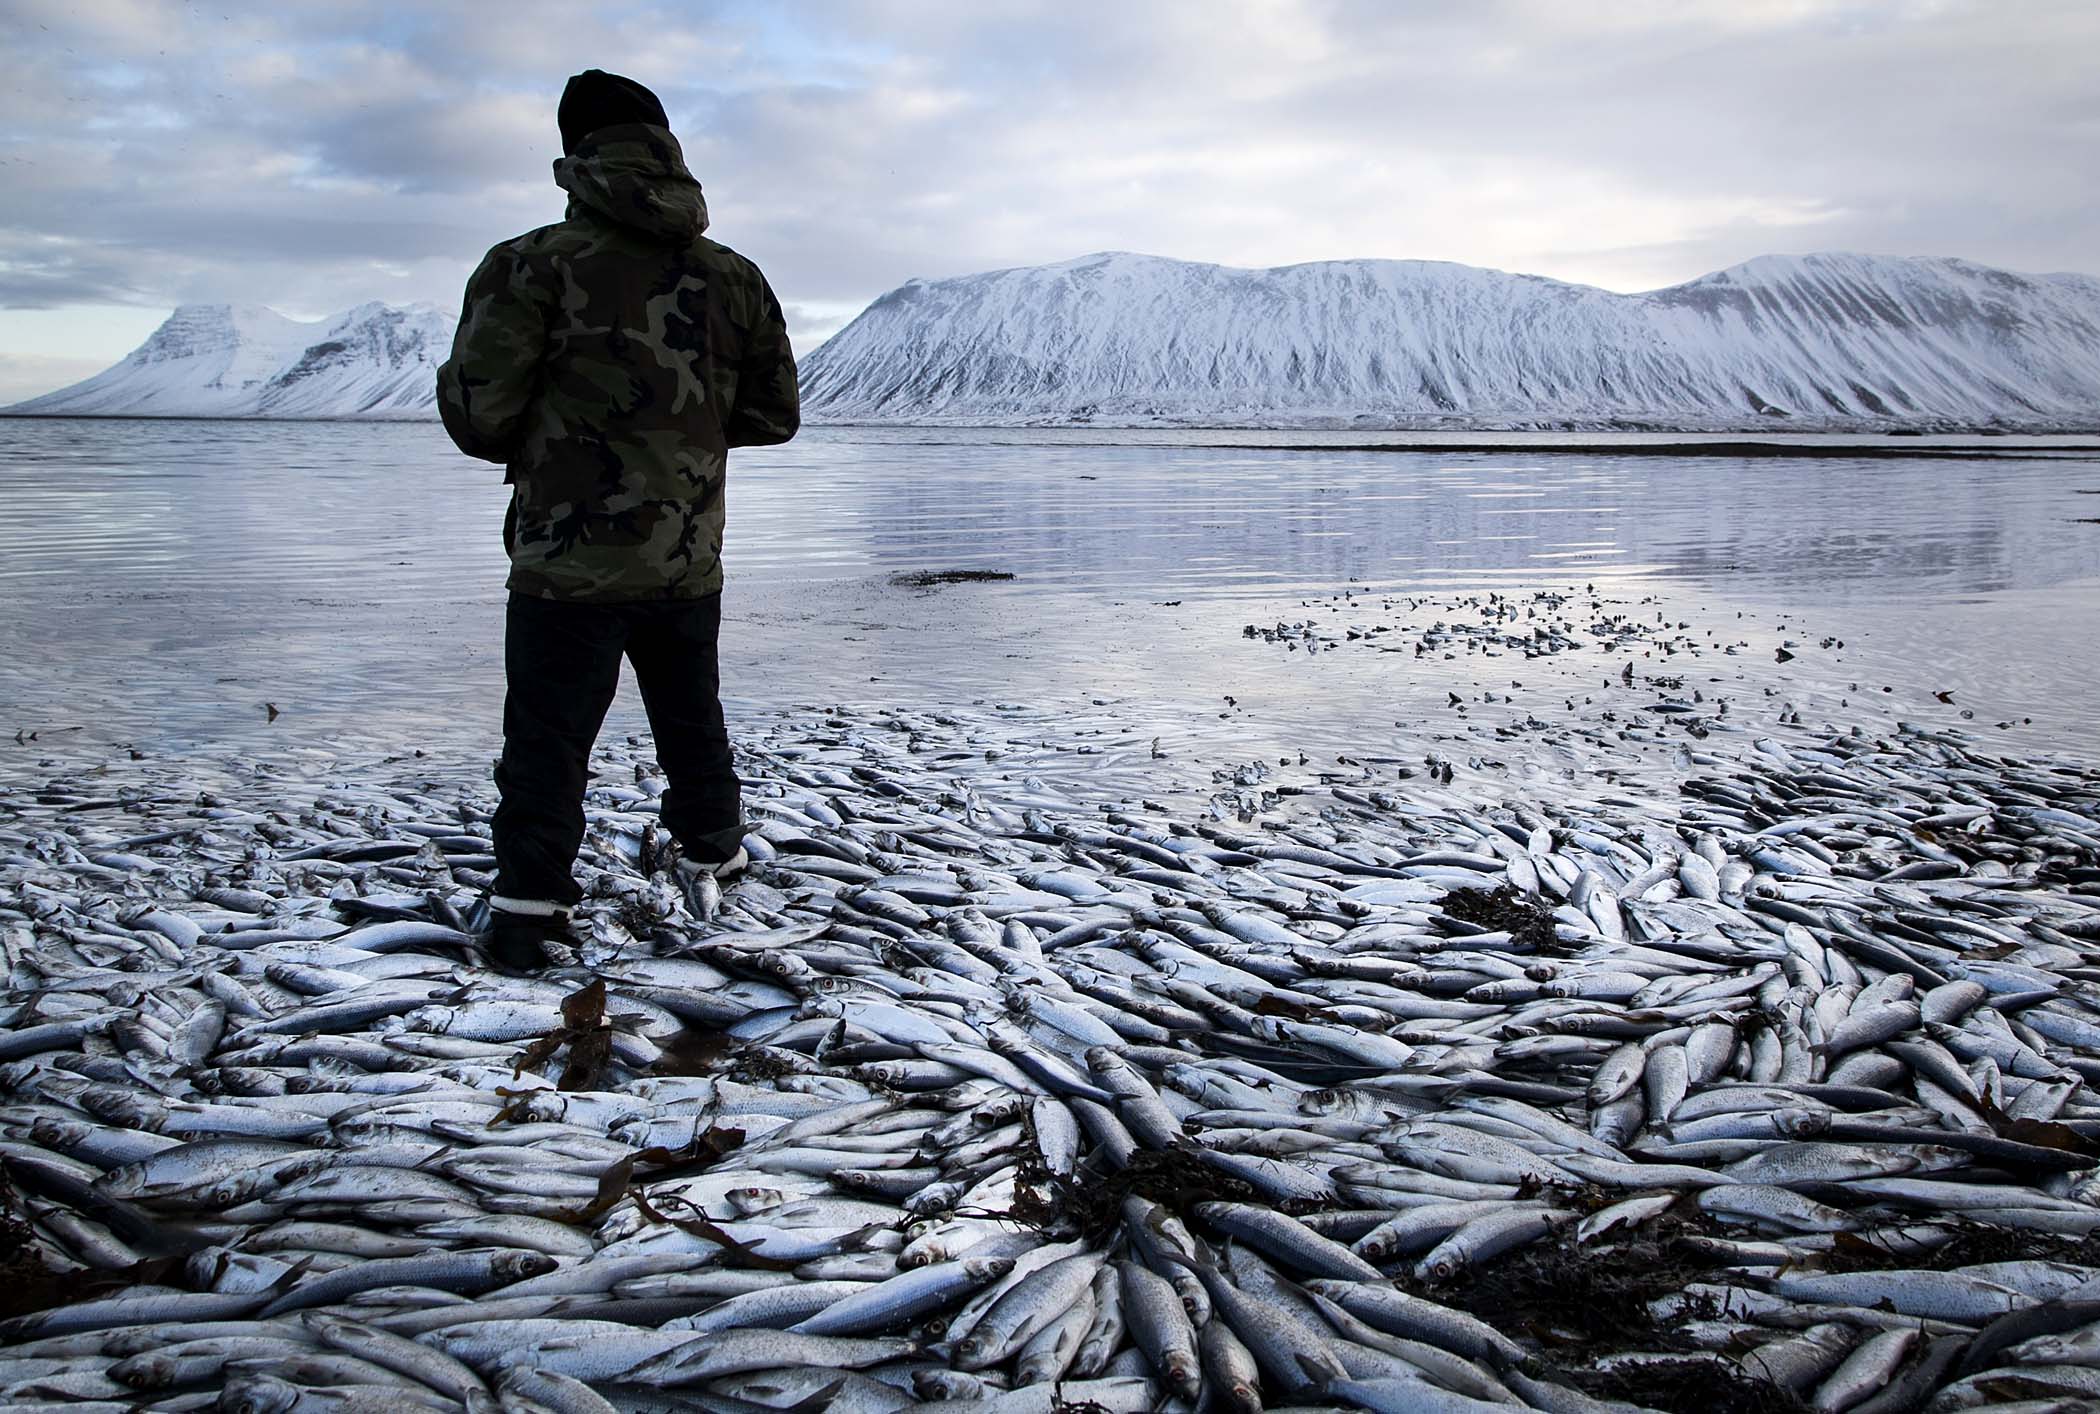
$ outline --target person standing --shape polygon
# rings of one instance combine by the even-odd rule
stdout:
[[[512,494],[503,532],[511,563],[505,633],[506,693],[493,832],[497,871],[483,942],[497,966],[532,971],[554,961],[581,891],[570,872],[583,838],[588,757],[616,690],[623,655],[632,664],[668,783],[661,812],[687,883],[704,871],[726,881],[746,865],[740,795],[719,697],[718,647],[728,449],[786,443],[800,427],[796,371],[780,305],[756,264],[704,236],[708,211],[657,96],[634,80],[593,69],[569,79],[556,114],[564,150],[553,179],[569,196],[564,219],[494,246],[469,280],[452,354],[437,372],[438,407],[448,435],[465,454],[504,465]]]

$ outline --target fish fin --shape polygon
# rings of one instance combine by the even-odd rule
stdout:
[[[1331,1355],[1325,1352],[1295,1352],[1294,1357],[1301,1371],[1314,1386],[1324,1392],[1336,1382],[1349,1379],[1348,1371]]]
[[[780,1414],[821,1414],[843,1390],[848,1382],[843,1376],[805,1399],[782,1410]]]

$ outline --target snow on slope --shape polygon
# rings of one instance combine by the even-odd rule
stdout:
[[[1675,287],[1634,295],[1441,262],[1356,260],[1250,270],[1119,253],[899,287],[880,299],[803,363],[804,410],[815,421],[990,423],[1377,424],[1643,423],[1676,426],[1891,424],[2100,425],[2100,280],[2078,275],[2023,276],[1951,259],[1907,259],[1838,254],[1763,258]]]
[[[105,372],[64,389],[12,406],[8,412],[65,415],[250,417],[430,416],[433,412],[435,369],[448,352],[456,318],[429,305],[394,307],[374,302],[314,324],[294,321],[259,306],[195,305],[179,307],[137,350]]]
[[[278,369],[304,346],[314,329],[259,306],[195,305],[179,307],[141,346],[112,368],[60,391],[18,405],[14,410],[97,413],[235,415],[248,408]]]
[[[280,371],[265,388],[258,412],[266,416],[347,416],[434,410],[436,368],[448,354],[457,318],[428,304],[397,308],[374,302],[356,307],[332,321],[323,338],[304,349],[297,360]]]

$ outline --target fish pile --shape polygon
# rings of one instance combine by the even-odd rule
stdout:
[[[987,768],[984,724],[922,714],[832,712],[744,751],[753,871],[729,888],[680,885],[655,813],[663,785],[641,743],[606,747],[591,794],[575,961],[538,978],[503,977],[479,964],[465,916],[492,868],[483,793],[421,777],[333,779],[314,792],[259,769],[212,793],[112,767],[0,793],[0,932],[9,986],[0,1051],[0,1148],[9,1214],[0,1397],[10,1409],[1103,1409],[1625,1410],[2087,1408],[2100,1390],[2100,772],[1987,755],[1959,734],[1772,732],[1734,756],[1703,753],[1675,799],[1486,803],[1440,784],[1330,783],[1250,822],[1143,800],[1106,803]]]
[[[1651,619],[1644,611],[1662,601],[1651,597],[1632,604],[1603,595],[1592,585],[1583,590],[1536,590],[1524,595],[1495,592],[1454,596],[1443,600],[1346,592],[1330,595],[1322,606],[1331,613],[1419,615],[1426,609],[1438,616],[1424,622],[1330,623],[1314,618],[1244,625],[1242,637],[1313,653],[1353,643],[1411,657],[1474,655],[1538,660],[1588,648],[1605,653],[1638,651],[1665,656],[1711,652],[1732,656],[1748,649],[1748,639],[1726,640],[1657,609]]]
[[[1304,618],[1243,626],[1240,636],[1314,654],[1353,645],[1420,658],[1507,658],[1529,662],[1584,651],[1643,654],[1644,658],[1700,658],[1710,652],[1732,659],[1754,650],[1742,622],[1728,622],[1725,629],[1690,623],[1654,595],[1633,601],[1608,597],[1592,584],[1583,588],[1540,588],[1525,595],[1497,592],[1432,599],[1343,591],[1322,601],[1300,601],[1303,607],[1325,609],[1330,619]],[[1780,662],[1788,662],[1809,640],[1762,633]],[[1843,640],[1822,636],[1813,647],[1843,649]],[[1381,612],[1395,622],[1375,622],[1364,617]]]

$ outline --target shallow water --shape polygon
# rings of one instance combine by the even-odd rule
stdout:
[[[1343,638],[1346,625],[1425,628],[1465,596],[1587,586],[1622,611],[1687,623],[1705,648],[1643,662],[1713,696],[1956,725],[1962,710],[2022,747],[2092,756],[2100,710],[2090,691],[2100,660],[2099,501],[2100,461],[2090,453],[1990,442],[1991,459],[1666,457],[1591,452],[1281,450],[1228,434],[813,430],[787,447],[736,455],[730,491],[724,685],[740,717],[806,704],[1016,705],[1045,721],[1162,739],[1164,750],[1216,754],[1395,749],[1395,730],[1432,737],[1457,724],[1450,695],[1469,701],[1468,723],[1550,711],[1620,671],[1593,650],[1531,660],[1510,652],[1388,653]],[[294,747],[411,749],[486,760],[501,710],[501,471],[455,454],[435,424],[0,420],[1,698],[7,732],[38,731],[32,751],[125,741],[149,752],[208,746],[260,754]],[[1343,642],[1322,653],[1246,638],[1243,628],[1312,618]],[[912,590],[890,577],[929,568],[1010,571],[1013,581]],[[615,709],[616,730],[641,725],[631,689]]]

